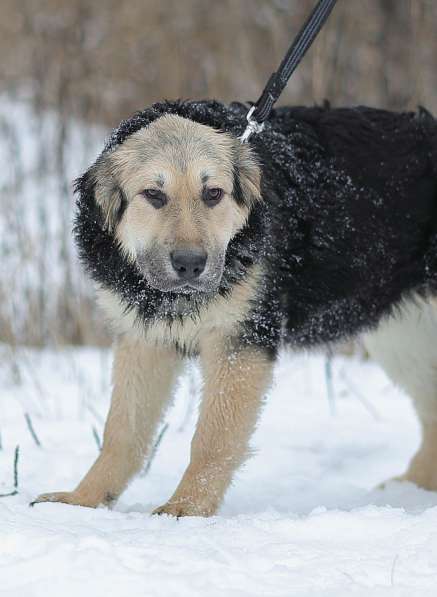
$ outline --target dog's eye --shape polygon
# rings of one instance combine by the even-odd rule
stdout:
[[[223,189],[219,188],[205,188],[203,192],[203,199],[206,204],[210,207],[212,207],[219,203],[222,198],[223,194]]]
[[[151,204],[151,205],[157,209],[161,208],[166,204],[168,200],[166,194],[161,191],[157,189],[149,188],[151,189],[146,189],[141,193]]]

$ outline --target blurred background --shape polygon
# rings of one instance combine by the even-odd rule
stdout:
[[[16,345],[103,344],[109,343],[102,318],[95,308],[91,284],[80,271],[71,239],[71,225],[74,203],[71,181],[96,157],[109,130],[130,113],[160,99],[215,97],[222,100],[255,100],[316,0],[98,0],[0,0],[0,217],[0,342]],[[333,105],[367,104],[398,110],[413,109],[421,103],[437,114],[437,2],[430,0],[340,0],[330,20],[293,77],[280,102],[313,104],[329,98]]]

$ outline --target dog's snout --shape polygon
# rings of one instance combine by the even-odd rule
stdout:
[[[196,248],[186,248],[182,249],[177,249],[171,252],[170,256],[172,265],[177,274],[180,279],[191,280],[197,278],[204,271],[207,259],[207,254],[205,250]]]

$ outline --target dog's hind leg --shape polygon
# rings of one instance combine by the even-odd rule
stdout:
[[[51,501],[93,507],[103,504],[109,504],[117,498],[125,488],[133,475],[139,471],[153,439],[156,428],[170,399],[174,382],[180,369],[181,359],[173,348],[149,346],[140,337],[125,335],[118,339],[115,350],[113,373],[113,388],[111,405],[105,428],[102,450],[99,456],[85,477],[74,491],[43,494],[32,503]]]
[[[365,336],[365,344],[371,356],[380,363],[392,380],[406,391],[412,399],[422,427],[422,440],[419,450],[412,459],[406,472],[395,479],[409,481],[428,490],[437,491],[437,305],[418,299],[405,302],[397,313],[380,323],[376,331]]]
[[[408,481],[413,483],[420,487],[433,491],[437,491],[437,422],[429,423],[422,421],[422,442],[420,448],[412,459],[406,472],[394,478],[394,480],[404,481]]]
[[[175,516],[210,516],[217,510],[237,468],[249,456],[248,443],[255,426],[264,395],[271,381],[272,361],[262,349],[243,347],[234,348],[216,336],[212,336],[201,347],[201,361],[204,377],[204,395],[200,410],[197,428],[192,442],[190,463],[177,489],[169,501],[163,506],[154,511],[158,514],[166,513]]]

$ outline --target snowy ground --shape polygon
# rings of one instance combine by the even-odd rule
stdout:
[[[333,360],[334,414],[328,405],[323,357],[283,356],[276,370],[276,381],[254,440],[258,452],[237,478],[218,516],[208,519],[191,518],[178,520],[149,516],[152,509],[169,498],[187,462],[189,445],[195,419],[196,384],[183,379],[174,407],[168,415],[168,427],[149,472],[135,480],[112,511],[87,509],[57,504],[43,504],[31,509],[27,503],[41,491],[72,489],[95,457],[98,449],[93,428],[101,435],[109,394],[110,353],[90,350],[66,350],[61,353],[20,351],[14,355],[0,346],[0,377],[2,392],[0,470],[0,493],[13,489],[13,453],[19,443],[19,495],[0,499],[0,595],[19,597],[123,596],[136,597],[252,597],[435,596],[437,592],[437,495],[393,482],[385,491],[372,489],[379,481],[401,472],[420,441],[418,426],[408,399],[395,390],[374,364],[341,358]],[[42,447],[36,446],[23,415],[28,412]]]

